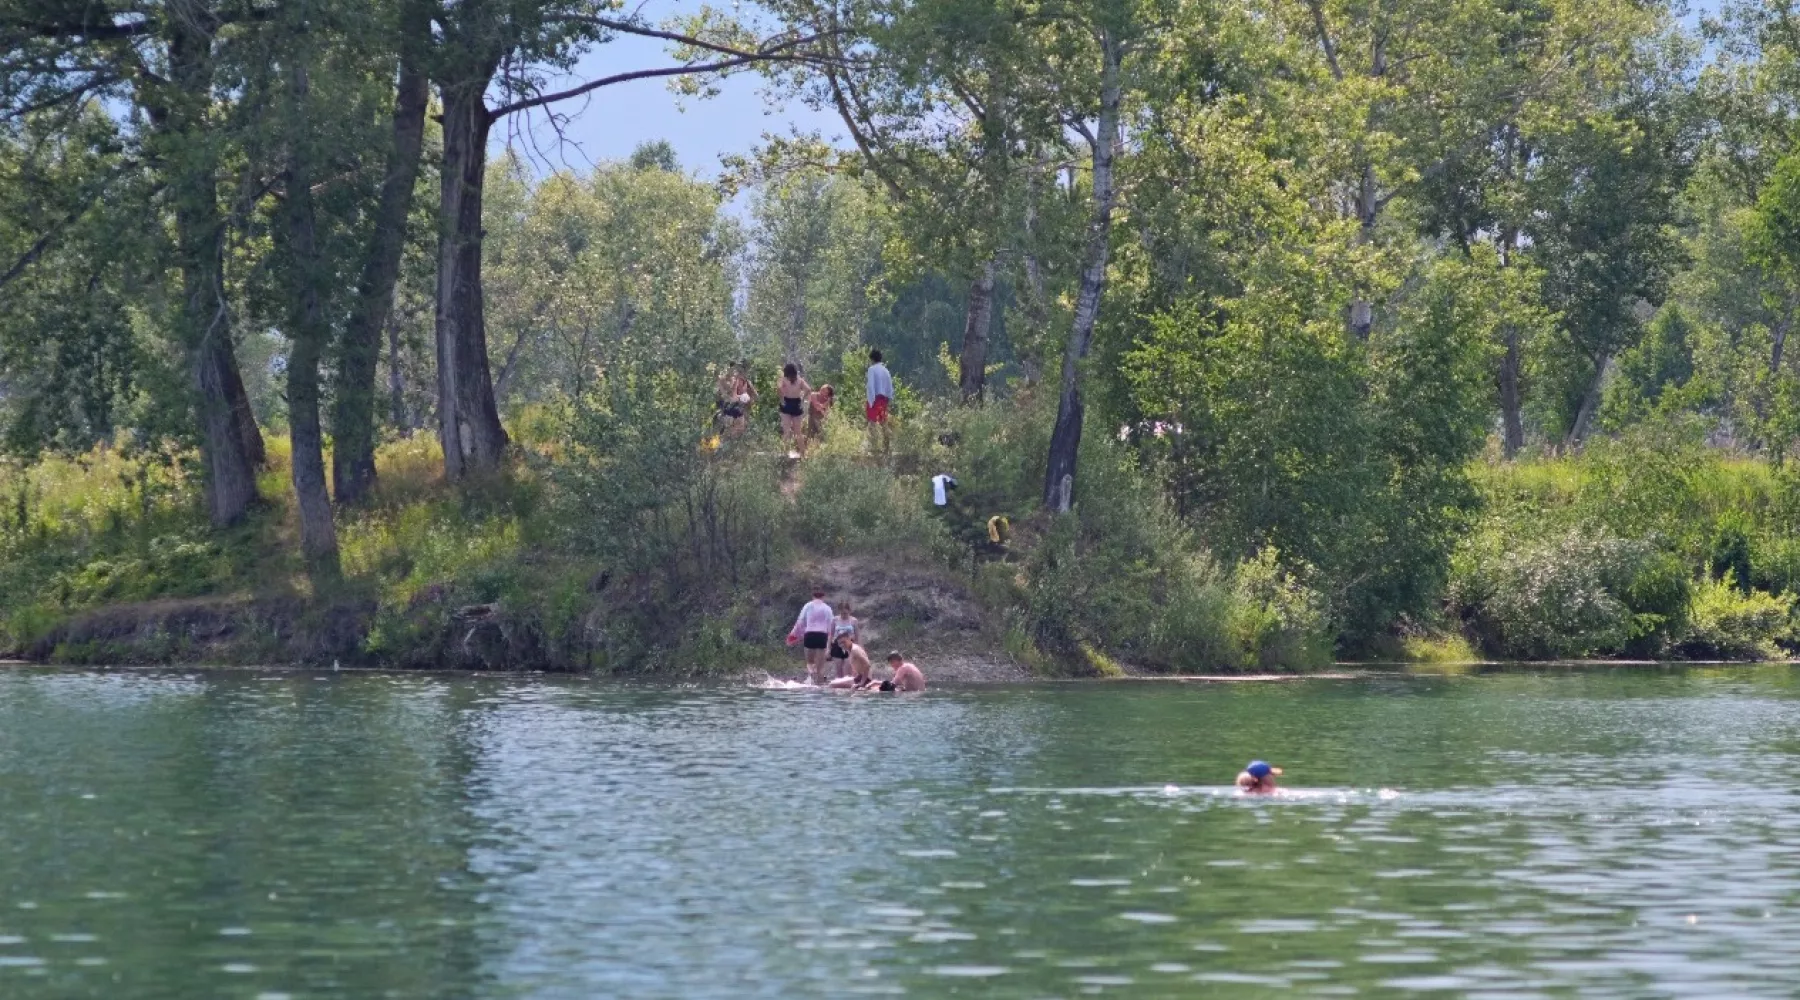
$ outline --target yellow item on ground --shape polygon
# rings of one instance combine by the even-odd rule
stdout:
[[[1005,516],[995,515],[988,520],[987,525],[990,542],[1003,545],[1010,530],[1009,520]]]

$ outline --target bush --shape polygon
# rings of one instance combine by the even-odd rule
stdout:
[[[1681,652],[1690,656],[1730,659],[1768,659],[1780,655],[1778,645],[1793,637],[1792,613],[1796,599],[1792,593],[1775,595],[1760,591],[1742,592],[1730,572],[1723,577],[1702,579],[1694,587],[1687,631],[1680,644]]]
[[[1667,654],[1688,629],[1691,589],[1687,568],[1680,558],[1671,553],[1659,552],[1651,554],[1640,562],[1621,596],[1632,617],[1632,635],[1623,651],[1628,655],[1642,657],[1659,657]]]
[[[936,551],[933,536],[941,536],[944,528],[928,514],[929,485],[919,478],[897,477],[882,467],[868,465],[838,455],[826,454],[810,460],[795,495],[794,518],[800,540],[828,552],[890,550],[897,545],[924,545],[927,551]]]
[[[1331,658],[1328,616],[1321,596],[1303,581],[1302,577],[1283,567],[1277,549],[1266,547],[1238,566],[1232,581],[1232,600],[1228,614],[1228,627],[1247,664],[1261,669],[1314,667],[1328,664]]]
[[[1510,550],[1505,541],[1491,537],[1459,555],[1454,565],[1449,602],[1473,627],[1480,642],[1489,652],[1507,658],[1544,659],[1583,657],[1620,650],[1636,635],[1636,621],[1623,596],[1653,552],[1645,542],[1621,540],[1603,531],[1591,533],[1577,530],[1532,540]]]
[[[1151,669],[1241,669],[1248,661],[1229,631],[1233,596],[1222,575],[1119,444],[1090,435],[1081,452],[1080,496],[1071,513],[1048,521],[1046,532],[1024,562],[1022,605],[1015,614],[1026,636],[1042,651],[1067,659],[1091,662],[1088,650],[1097,650]]]

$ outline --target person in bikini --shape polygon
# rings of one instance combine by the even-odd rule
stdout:
[[[746,363],[740,360],[721,373],[716,385],[716,399],[717,419],[722,423],[725,433],[735,437],[741,435],[747,427],[747,415],[749,407],[755,397],[755,388],[745,376]]]
[[[813,599],[803,606],[787,639],[790,645],[803,644],[809,683],[818,684],[823,682],[823,673],[833,616],[832,608],[824,600],[825,594],[823,590],[815,590],[812,595]]]
[[[850,606],[848,602],[838,605],[832,624],[831,635],[832,643],[828,658],[833,661],[836,677],[843,678],[848,667],[849,650],[839,644],[839,640],[847,637],[852,644],[860,640],[860,622],[852,615]]]
[[[795,363],[789,363],[784,366],[778,388],[782,436],[799,457],[804,458],[807,441],[805,430],[806,408],[812,393],[811,387],[800,375]]]

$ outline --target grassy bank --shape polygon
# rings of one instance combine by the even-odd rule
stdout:
[[[781,639],[808,589],[825,579],[854,576],[889,637],[949,654],[986,656],[1044,674],[1103,673],[1121,668],[1223,671],[1317,666],[1328,660],[1322,608],[1270,555],[1224,567],[1196,545],[1119,447],[1099,441],[1082,457],[1095,489],[1074,517],[1052,521],[1035,515],[1046,419],[1027,401],[980,411],[903,409],[888,459],[872,458],[858,424],[841,415],[804,463],[790,463],[767,432],[698,448],[691,418],[662,435],[635,416],[629,442],[569,414],[535,413],[516,423],[520,454],[504,477],[455,490],[441,484],[436,443],[422,435],[381,447],[378,487],[368,505],[339,515],[342,579],[309,579],[298,556],[285,450],[274,447],[261,492],[271,499],[241,526],[215,533],[205,524],[192,455],[107,449],[0,471],[6,509],[0,545],[0,588],[6,596],[0,646],[33,659],[63,662],[342,662],[346,664],[671,673],[793,667]],[[943,471],[961,481],[946,509],[931,505],[929,477]],[[1005,545],[988,540],[988,520],[998,514],[1013,525]]]
[[[1708,448],[1696,427],[1677,422],[1645,424],[1615,438],[1594,441],[1581,456],[1479,464],[1474,473],[1483,499],[1480,514],[1454,554],[1445,602],[1452,627],[1488,656],[1525,659],[1621,656],[1640,658],[1750,659],[1785,655],[1795,644],[1794,591],[1800,583],[1800,476],[1795,469]]]
[[[503,477],[453,490],[441,483],[436,443],[422,435],[381,448],[379,486],[368,504],[339,516],[343,577],[310,579],[299,559],[283,449],[275,447],[262,486],[268,501],[245,524],[217,533],[205,525],[192,456],[111,449],[1,469],[0,648],[35,659],[68,662],[294,662],[685,674],[794,666],[782,642],[794,609],[817,583],[852,595],[886,641],[1049,675],[1314,669],[1330,660],[1347,624],[1328,596],[1335,583],[1254,543],[1237,555],[1209,552],[1124,445],[1092,435],[1082,455],[1084,494],[1072,516],[1050,519],[1037,511],[1046,429],[1043,403],[1025,397],[979,410],[904,406],[888,458],[872,457],[859,424],[840,414],[804,462],[791,462],[766,430],[706,448],[693,413],[672,413],[664,434],[637,413],[625,438],[578,415],[535,412],[516,422],[518,457]],[[1594,443],[1582,456],[1478,463],[1469,471],[1480,500],[1450,558],[1443,594],[1431,611],[1390,624],[1375,658],[1435,661],[1611,657],[1745,659],[1784,655],[1795,644],[1794,589],[1800,582],[1800,473],[1713,450],[1678,426],[1663,425]],[[929,477],[943,471],[959,480],[946,508],[932,505]],[[1004,545],[989,540],[992,517],[1011,523]]]

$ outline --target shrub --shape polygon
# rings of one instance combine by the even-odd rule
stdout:
[[[1792,614],[1796,598],[1791,592],[1775,595],[1760,591],[1742,592],[1729,571],[1723,578],[1704,578],[1694,586],[1687,631],[1681,642],[1681,652],[1691,656],[1707,656],[1728,659],[1765,659],[1779,655],[1778,645],[1793,636]]]
[[[1071,514],[1053,518],[1022,566],[1023,595],[1016,617],[1028,639],[1044,652],[1079,662],[1093,662],[1086,649],[1098,650],[1150,669],[1241,669],[1247,660],[1229,632],[1232,593],[1215,566],[1119,444],[1091,438],[1082,446],[1081,494]]]
[[[1678,556],[1667,552],[1655,552],[1640,561],[1620,597],[1632,615],[1632,635],[1624,649],[1628,655],[1650,657],[1664,656],[1688,630],[1691,589],[1687,567]]]
[[[1741,592],[1748,593],[1753,579],[1750,541],[1748,532],[1749,520],[1741,511],[1733,510],[1720,517],[1711,540],[1708,567],[1710,575],[1717,580],[1730,577]]]
[[[1483,646],[1498,656],[1529,659],[1581,657],[1620,650],[1635,635],[1633,612],[1622,597],[1652,552],[1647,543],[1620,539],[1607,533],[1573,530],[1508,548],[1501,540],[1489,536],[1459,556],[1454,565],[1449,602],[1473,627]]]
[[[1267,546],[1238,565],[1232,581],[1232,600],[1228,613],[1228,627],[1247,664],[1261,669],[1314,667],[1330,662],[1329,620],[1322,597],[1297,574],[1282,566],[1278,550]]]
[[[931,536],[944,530],[927,514],[929,486],[917,478],[895,476],[884,468],[866,465],[839,455],[821,455],[809,461],[795,495],[794,518],[801,541],[829,552],[888,550],[895,546],[924,544],[931,551]]]

